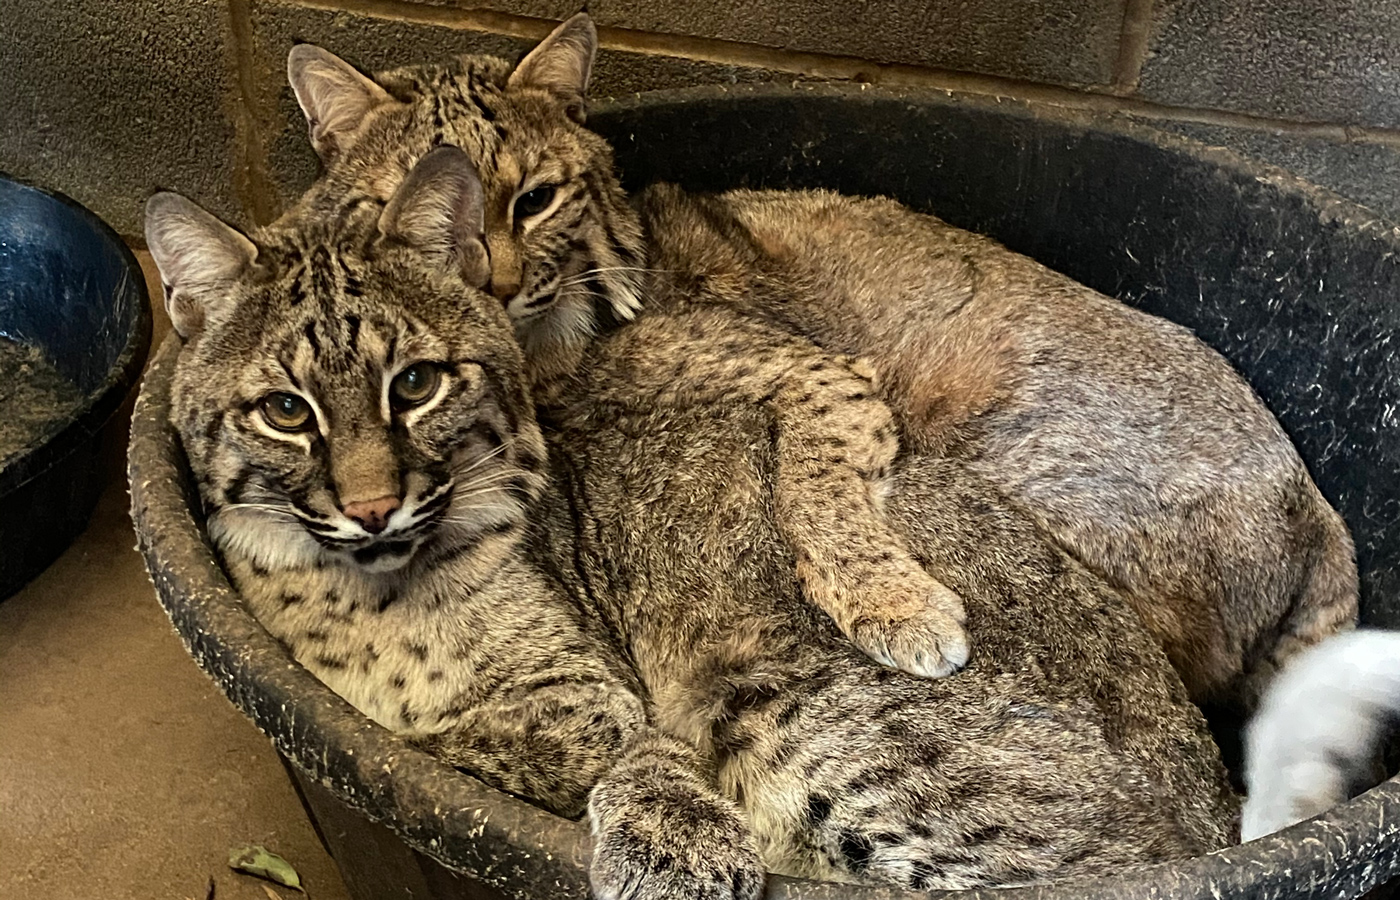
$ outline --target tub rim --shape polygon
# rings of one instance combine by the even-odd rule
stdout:
[[[53,202],[73,213],[107,245],[115,249],[131,285],[128,305],[132,308],[121,324],[130,328],[127,339],[99,386],[85,393],[83,402],[62,427],[40,443],[30,446],[0,469],[0,498],[18,490],[65,460],[76,450],[92,440],[115,414],[139,379],[150,349],[152,326],[149,297],[143,270],[132,251],[116,232],[92,211],[63,193],[44,189],[0,171],[0,182]]]

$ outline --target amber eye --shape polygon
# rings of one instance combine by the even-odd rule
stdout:
[[[552,201],[557,189],[555,185],[541,185],[519,196],[516,200],[514,206],[514,217],[517,222],[538,214],[546,209]]]
[[[430,363],[416,363],[400,372],[392,381],[390,387],[390,395],[393,406],[398,409],[412,408],[426,401],[436,393],[440,380],[440,370]]]
[[[282,392],[274,392],[264,398],[261,405],[262,413],[269,424],[280,431],[293,432],[307,430],[313,421],[311,408],[305,400],[293,394]]]

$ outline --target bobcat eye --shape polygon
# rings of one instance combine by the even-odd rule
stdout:
[[[275,392],[266,396],[261,403],[261,410],[266,421],[276,429],[288,432],[296,432],[306,430],[312,421],[312,412],[308,403],[303,399],[293,394],[282,392]]]
[[[557,189],[555,185],[541,185],[523,194],[516,199],[514,206],[514,217],[517,222],[538,214],[546,209],[554,198]]]
[[[433,396],[437,391],[441,377],[439,369],[430,363],[417,363],[401,371],[390,384],[390,396],[392,405],[397,409],[404,409],[419,405]]]

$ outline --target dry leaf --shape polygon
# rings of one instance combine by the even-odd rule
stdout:
[[[245,845],[231,849],[229,855],[229,866],[235,870],[258,876],[300,891],[301,887],[299,877],[295,869],[283,858],[258,845]]]

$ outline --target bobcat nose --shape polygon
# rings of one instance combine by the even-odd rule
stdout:
[[[497,233],[488,229],[487,239],[490,274],[489,292],[499,300],[506,301],[513,297],[520,291],[523,280],[523,261],[519,249],[509,234]]]
[[[520,272],[509,274],[493,273],[489,289],[495,298],[502,301],[508,301],[520,292],[521,284]]]
[[[345,515],[359,524],[370,534],[378,534],[386,529],[390,515],[402,505],[400,499],[392,494],[374,500],[353,502],[342,509]]]

